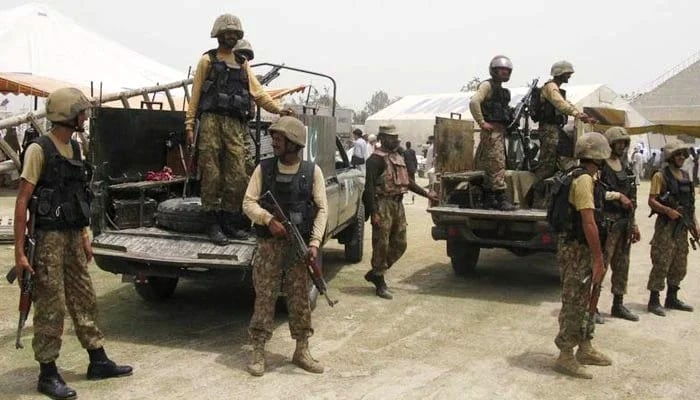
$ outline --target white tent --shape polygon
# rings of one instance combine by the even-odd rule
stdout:
[[[101,82],[103,86],[103,94],[127,89],[172,82],[186,78],[186,71],[179,71],[155,61],[124,46],[83,28],[75,22],[49,7],[42,4],[31,3],[14,8],[0,11],[0,71],[36,75],[72,83],[81,87],[90,87],[90,83],[94,82],[96,96]]]
[[[449,118],[452,113],[460,114],[462,119],[473,120],[469,108],[469,100],[474,92],[451,93],[416,95],[406,96],[375,114],[369,117],[365,123],[366,133],[376,133],[380,125],[389,124],[394,124],[401,135],[402,141],[411,141],[415,143],[424,143],[429,135],[432,135],[435,117],[442,117]],[[635,110],[613,90],[602,84],[594,85],[568,85],[563,88],[567,91],[567,98],[571,101],[580,109],[584,107],[604,107],[620,109],[627,111],[627,126],[645,126],[650,124],[644,117]],[[512,100],[510,105],[516,105],[527,92],[527,87],[510,88]]]

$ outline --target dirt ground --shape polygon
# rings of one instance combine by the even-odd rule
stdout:
[[[120,277],[90,266],[100,306],[99,323],[107,337],[106,350],[113,359],[135,366],[133,377],[96,382],[85,380],[87,360],[68,319],[59,365],[65,379],[78,391],[81,399],[216,399],[221,398],[354,399],[696,399],[700,390],[700,313],[670,312],[665,319],[646,313],[646,280],[650,269],[649,246],[653,226],[644,200],[637,214],[643,238],[633,249],[627,304],[642,317],[638,324],[613,318],[597,328],[595,344],[614,359],[612,367],[590,367],[594,381],[571,379],[550,370],[557,351],[553,341],[558,329],[559,279],[553,255],[518,257],[502,250],[483,250],[476,276],[466,279],[454,276],[443,243],[430,239],[431,222],[425,200],[416,196],[415,204],[406,206],[409,225],[408,253],[390,270],[387,279],[396,296],[393,301],[380,300],[363,278],[371,256],[370,230],[367,226],[364,261],[354,265],[345,264],[341,247],[333,242],[326,247],[325,260],[331,294],[341,301],[334,309],[321,302],[312,317],[316,333],[311,339],[312,353],[326,365],[326,374],[312,376],[289,363],[295,345],[289,336],[285,313],[278,312],[275,334],[267,349],[268,371],[263,378],[252,378],[244,369],[249,349],[246,330],[253,306],[249,294],[224,283],[181,282],[173,298],[161,305],[142,302],[131,285],[121,283]],[[0,399],[43,398],[34,392],[38,370],[31,349],[31,320],[23,336],[25,350],[14,350],[17,288],[0,282]],[[700,307],[699,253],[691,251],[688,276],[683,283],[682,299]],[[0,246],[0,265],[9,266],[14,262],[12,246]],[[609,279],[599,304],[606,317],[611,305]],[[0,198],[1,214],[11,213],[13,197]],[[647,199],[648,181],[640,189],[640,199]]]

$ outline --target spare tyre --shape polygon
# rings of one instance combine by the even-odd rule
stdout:
[[[160,203],[157,208],[156,217],[156,225],[162,228],[179,232],[194,233],[201,233],[205,232],[209,224],[209,219],[202,207],[200,197],[189,197],[187,198],[176,198],[167,200]]]

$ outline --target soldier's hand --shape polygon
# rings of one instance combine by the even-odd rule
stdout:
[[[268,227],[270,231],[274,237],[286,237],[287,235],[287,231],[283,224],[278,220],[274,218],[269,221]]]
[[[435,203],[439,203],[439,198],[438,194],[434,191],[431,190],[428,194],[428,196],[427,196],[430,201]]]
[[[603,281],[605,273],[606,272],[604,263],[601,257],[599,260],[596,256],[593,262],[593,269],[592,274],[593,284],[599,284]]]
[[[641,235],[639,229],[637,225],[634,225],[632,237],[632,243],[636,243],[640,241],[641,239]]]
[[[193,129],[189,128],[186,128],[185,132],[186,138],[186,142],[188,146],[192,146],[194,143],[194,134]]]
[[[481,130],[489,132],[494,130],[494,129],[493,125],[487,122],[485,122],[481,125]]]
[[[93,257],[93,251],[92,249],[90,237],[86,235],[87,236],[83,236],[82,241],[83,250],[84,250],[87,262],[91,262]]]
[[[16,257],[16,262],[15,264],[18,284],[21,285],[22,281],[23,274],[26,269],[30,274],[34,275],[34,271],[30,264],[25,254],[20,256]]]
[[[290,108],[285,108],[280,111],[280,115],[283,116],[295,116],[295,112]]]
[[[579,117],[579,119],[585,123],[596,124],[598,121],[594,118],[585,113],[580,113],[578,117]]]
[[[319,249],[315,246],[309,246],[307,255],[310,262],[315,262],[318,257],[318,253]]]
[[[680,218],[681,216],[680,212],[670,207],[667,207],[667,209],[665,215],[672,220],[674,220],[674,221]]]
[[[633,207],[633,203],[632,202],[628,197],[623,194],[620,194],[620,198],[619,200],[623,208],[627,210],[631,209]]]
[[[371,221],[372,225],[377,225],[380,223],[380,219],[379,214],[375,213],[373,213],[371,217]]]

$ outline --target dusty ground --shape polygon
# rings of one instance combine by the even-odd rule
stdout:
[[[700,313],[671,312],[663,319],[646,313],[646,280],[650,267],[648,242],[653,231],[646,204],[637,212],[644,241],[633,248],[628,305],[642,316],[639,323],[611,319],[597,330],[596,344],[614,359],[613,367],[590,367],[595,376],[593,381],[576,380],[554,373],[550,368],[557,352],[553,342],[557,329],[559,290],[558,273],[551,254],[520,258],[501,250],[483,251],[476,277],[464,280],[453,275],[443,243],[430,239],[430,221],[423,198],[416,198],[416,204],[406,206],[409,223],[409,250],[387,276],[396,298],[391,302],[377,298],[362,277],[371,259],[368,229],[364,262],[345,266],[339,245],[329,244],[325,258],[331,293],[341,301],[333,310],[321,302],[313,317],[316,335],[311,339],[313,354],[326,365],[326,373],[317,377],[299,370],[289,362],[294,346],[289,336],[284,313],[278,313],[278,325],[268,349],[269,372],[263,378],[253,378],[243,370],[247,359],[246,328],[251,312],[251,299],[225,284],[183,283],[168,303],[154,305],[143,302],[130,285],[120,283],[120,278],[91,266],[101,311],[100,324],[108,339],[106,349],[115,360],[133,364],[136,373],[130,378],[91,383],[84,379],[88,359],[75,338],[69,320],[59,365],[65,378],[76,389],[82,399],[180,399],[254,398],[373,399],[696,399],[700,390]],[[0,282],[0,399],[42,398],[34,393],[37,371],[30,347],[20,351],[14,349],[17,288]],[[683,284],[682,297],[692,304],[700,306],[697,252],[691,254],[689,274]],[[0,265],[12,265],[12,247],[0,247]],[[2,214],[11,212],[13,198],[1,198]],[[610,310],[609,284],[601,300],[601,310]],[[23,338],[27,346],[31,340],[31,322]],[[648,182],[640,190],[640,198],[647,198]]]

